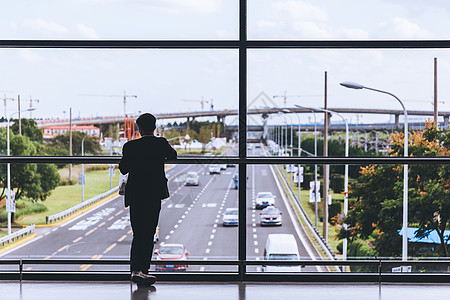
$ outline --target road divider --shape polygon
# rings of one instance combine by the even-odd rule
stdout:
[[[12,233],[1,238],[0,239],[0,243],[3,246],[7,243],[13,242],[20,238],[28,235],[32,233],[32,230],[36,229],[34,224],[31,224],[31,225],[19,230]]]
[[[92,198],[80,203],[65,210],[59,213],[48,216],[46,216],[46,224],[50,224],[53,222],[59,221],[87,208],[92,205],[97,203],[102,200],[118,192],[118,187],[114,187],[114,188],[107,191]]]

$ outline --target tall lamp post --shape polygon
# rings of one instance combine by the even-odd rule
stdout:
[[[297,107],[309,109],[313,114],[314,118],[314,156],[317,157],[317,129],[316,114],[314,109],[297,105],[296,104]],[[317,190],[315,189],[314,197],[315,201],[315,228],[318,229],[318,211],[317,194]],[[315,181],[315,185],[318,180],[318,175],[317,164],[315,164]],[[300,146],[299,147],[299,151],[302,150]],[[300,144],[300,138],[299,140],[299,146]],[[300,124],[299,127],[300,129]]]
[[[85,183],[84,166],[84,162],[81,167],[81,176],[82,194],[82,202],[84,202],[85,198],[85,194],[84,187]],[[82,139],[81,144],[81,156],[84,156],[84,142],[85,138],[89,135],[85,135]]]
[[[340,114],[336,112],[327,109],[317,108],[308,108],[311,109],[329,113],[331,114],[335,114],[341,118],[344,121],[346,130],[345,129],[346,134],[345,143],[345,157],[349,157],[349,136],[348,123],[346,119]],[[348,164],[345,164],[345,168],[344,189],[344,215],[345,217],[348,211]],[[344,239],[343,244],[343,259],[346,260],[347,246],[347,239]],[[324,199],[324,201],[328,201],[328,199]],[[324,220],[325,223],[328,220]],[[323,187],[326,188],[328,187]]]
[[[404,184],[403,193],[403,217],[402,240],[402,260],[407,262],[408,256],[408,239],[407,235],[408,219],[408,165],[404,163],[404,176],[403,180]],[[405,134],[404,143],[404,157],[408,157],[408,124],[407,111],[402,101],[398,97],[393,94],[386,91],[376,89],[364,86],[360,84],[351,82],[343,82],[339,84],[347,88],[358,89],[365,89],[389,95],[395,98],[399,102],[403,109],[404,113],[404,136]]]
[[[298,122],[298,157],[301,157],[301,129],[300,118],[297,113],[294,114],[296,115]],[[301,202],[301,193],[300,170],[301,166],[299,163],[298,168],[298,197],[299,205]],[[291,127],[291,145],[293,145],[292,138],[293,140],[292,125]],[[288,109],[283,109],[283,112],[286,113],[290,113],[292,112]],[[292,148],[292,157],[293,155],[293,146],[291,146]],[[291,185],[292,187],[292,183],[291,181]]]
[[[10,163],[7,163],[7,200],[9,204],[9,211],[7,212],[8,220],[8,235],[11,234],[11,210],[12,206],[11,197],[11,190],[10,167]],[[10,139],[9,126],[10,120],[12,116],[21,112],[27,112],[35,110],[35,108],[31,108],[24,110],[15,112],[11,114],[7,120],[7,156],[10,156]]]

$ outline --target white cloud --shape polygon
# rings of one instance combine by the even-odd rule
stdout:
[[[341,32],[340,36],[345,39],[368,39],[369,37],[369,32],[368,32],[365,30],[357,28],[344,28],[346,29],[342,29]]]
[[[404,39],[420,39],[431,38],[433,34],[429,30],[423,29],[418,25],[406,19],[400,18],[395,18],[388,22],[381,23],[378,29],[374,34],[375,38],[388,39],[393,39],[397,38]]]
[[[212,13],[219,12],[221,7],[222,0],[153,0],[149,5],[160,8],[169,13],[176,14],[180,14],[188,12],[203,13]]]
[[[218,38],[229,39],[237,38],[236,34],[227,30],[223,29],[219,29],[215,31],[215,33]]]
[[[289,19],[299,21],[311,20],[318,21],[323,21],[327,20],[327,14],[320,8],[316,6],[308,4],[302,1],[296,0],[288,0],[286,1],[280,1],[273,4],[274,9],[277,16],[281,20],[285,19]]]
[[[76,27],[76,29],[79,34],[82,38],[91,39],[99,39],[100,37],[94,29],[83,24],[77,24]]]
[[[29,49],[20,49],[19,52],[19,56],[28,63],[33,64],[38,64],[44,61],[44,58],[40,55],[34,51]]]
[[[332,37],[332,36],[328,30],[318,25],[317,23],[313,22],[293,22],[293,27],[297,33],[299,33],[302,38],[311,39],[328,39]]]
[[[30,19],[24,20],[21,24],[21,26],[27,30],[38,32],[40,34],[47,37],[58,37],[66,35],[69,31],[66,27],[63,26],[51,21],[47,21],[40,18],[36,19]]]

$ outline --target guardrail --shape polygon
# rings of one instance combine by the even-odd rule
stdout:
[[[19,230],[12,233],[8,235],[1,238],[0,237],[0,242],[4,247],[5,243],[9,243],[20,237],[22,237],[25,235],[31,234],[32,230],[36,229],[35,228],[35,224],[31,224],[31,225]]]
[[[86,208],[118,191],[118,187],[109,190],[105,192],[87,200],[69,208],[59,213],[48,216],[46,216],[46,224],[52,223],[54,221],[60,220],[65,218],[77,212]]]

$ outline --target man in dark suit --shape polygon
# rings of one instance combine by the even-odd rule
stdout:
[[[156,119],[152,114],[144,113],[137,118],[136,123],[141,135],[141,138],[127,142],[123,147],[123,156],[119,165],[119,168],[122,174],[129,174],[125,192],[125,206],[130,206],[130,220],[133,233],[133,239],[131,247],[130,259],[131,279],[134,283],[145,285],[151,285],[156,281],[156,277],[148,274],[151,259],[153,252],[153,237],[155,233],[158,222],[161,205],[161,199],[169,198],[169,194],[164,167],[164,161],[176,159],[177,155],[176,151],[171,147],[165,138],[155,137],[153,133],[156,127]]]

